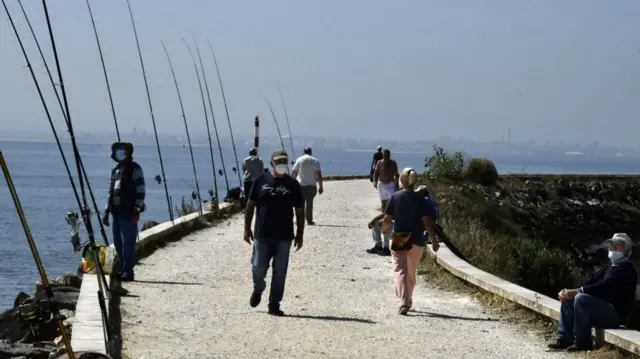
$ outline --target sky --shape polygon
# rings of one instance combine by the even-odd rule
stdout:
[[[193,63],[181,39],[185,38],[195,52],[193,33],[202,54],[218,127],[227,132],[226,118],[214,64],[206,40],[213,44],[218,60],[235,135],[251,136],[254,116],[260,115],[263,134],[277,133],[264,97],[269,99],[284,132],[287,126],[277,88],[280,83],[287,107],[293,134],[399,140],[419,140],[446,136],[482,141],[498,141],[510,128],[512,141],[593,143],[636,147],[640,127],[640,1],[540,0],[447,1],[407,0],[280,0],[262,1],[160,0],[131,0],[140,40],[159,132],[185,135],[176,91],[161,41],[165,42],[176,71],[190,131],[205,131],[203,108]],[[48,5],[76,131],[107,132],[114,130],[101,64],[85,0],[49,0]],[[153,130],[126,0],[91,1],[106,64],[121,131]],[[44,112],[5,12],[0,10],[0,136],[4,129],[48,131]],[[35,46],[16,0],[6,0],[47,98],[55,122],[62,125],[62,119]],[[51,67],[54,63],[41,1],[22,0]]]

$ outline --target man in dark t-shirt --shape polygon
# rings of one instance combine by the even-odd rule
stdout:
[[[369,177],[371,182],[373,182],[373,177],[375,168],[378,161],[382,160],[383,156],[382,149],[381,145],[380,147],[379,145],[373,155],[372,163],[370,167],[370,175]]]
[[[251,245],[253,240],[252,265],[252,272],[254,288],[250,298],[250,307],[256,307],[260,304],[262,293],[266,287],[265,279],[271,260],[273,269],[269,298],[268,313],[277,316],[285,316],[280,307],[280,303],[283,297],[289,259],[290,250],[293,241],[297,251],[303,246],[304,215],[304,203],[299,183],[287,173],[288,154],[283,150],[276,150],[271,157],[272,172],[263,174],[256,178],[250,192],[245,211],[245,219],[244,240]],[[255,234],[251,229],[254,211],[257,207],[257,212],[255,224]],[[296,232],[294,237],[294,208],[296,219]]]

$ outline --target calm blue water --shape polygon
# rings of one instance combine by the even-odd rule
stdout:
[[[63,215],[70,210],[77,211],[77,206],[56,144],[41,142],[0,142],[0,149],[4,154],[26,214],[32,232],[49,277],[55,277],[65,272],[75,271],[81,256],[73,253],[69,240],[69,230]],[[21,227],[4,180],[0,180],[0,310],[10,308],[18,291],[32,292],[35,282],[39,279]],[[618,158],[604,161],[592,159],[561,156],[538,158],[529,156],[520,158],[499,155],[492,157],[501,173],[513,172],[548,173],[637,173],[640,168],[640,161],[636,159]],[[134,158],[144,169],[147,181],[147,210],[143,215],[142,220],[164,221],[169,219],[163,185],[156,183],[152,178],[161,171],[154,146],[137,145],[135,149]],[[162,146],[168,187],[174,203],[179,203],[182,196],[190,199],[190,194],[195,185],[188,147],[179,146]],[[108,184],[108,177],[114,162],[110,159],[110,145],[78,145],[100,210],[104,207]],[[324,149],[316,148],[313,154],[320,159],[326,175],[366,174],[370,163],[371,151],[347,151],[340,149]],[[196,146],[194,152],[202,196],[207,197],[206,190],[213,187],[209,147]],[[424,153],[397,153],[392,154],[401,167],[424,168]],[[235,164],[232,149],[223,149],[230,185],[234,187],[239,185],[237,175],[231,171]],[[74,175],[75,169],[70,144],[63,144]],[[224,177],[218,177],[218,183],[221,194],[225,193]],[[246,149],[239,150],[239,161],[245,157]],[[270,153],[274,148],[261,148],[262,153]],[[81,231],[84,241],[87,236]],[[99,229],[94,217],[95,228]],[[101,238],[98,231],[96,238]]]

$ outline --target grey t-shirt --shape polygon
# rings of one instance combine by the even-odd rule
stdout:
[[[424,197],[420,193],[411,191],[403,191],[401,190],[393,194],[389,200],[385,213],[393,217],[394,223],[394,232],[399,233],[412,233],[412,244],[419,246],[425,246],[424,229],[421,218],[430,216],[430,212]]]
[[[253,181],[259,176],[264,173],[264,166],[263,162],[261,158],[257,156],[249,156],[243,160],[242,168],[244,173],[244,181]]]

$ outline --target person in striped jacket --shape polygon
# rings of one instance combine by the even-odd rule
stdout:
[[[134,281],[134,268],[136,261],[135,253],[138,230],[138,223],[140,215],[145,209],[145,183],[143,171],[139,164],[133,161],[133,144],[117,142],[112,145],[112,153],[111,157],[117,164],[111,172],[108,201],[102,221],[104,225],[109,226],[109,218],[111,214],[113,221],[113,240],[120,264],[120,271],[118,275],[122,281]]]

